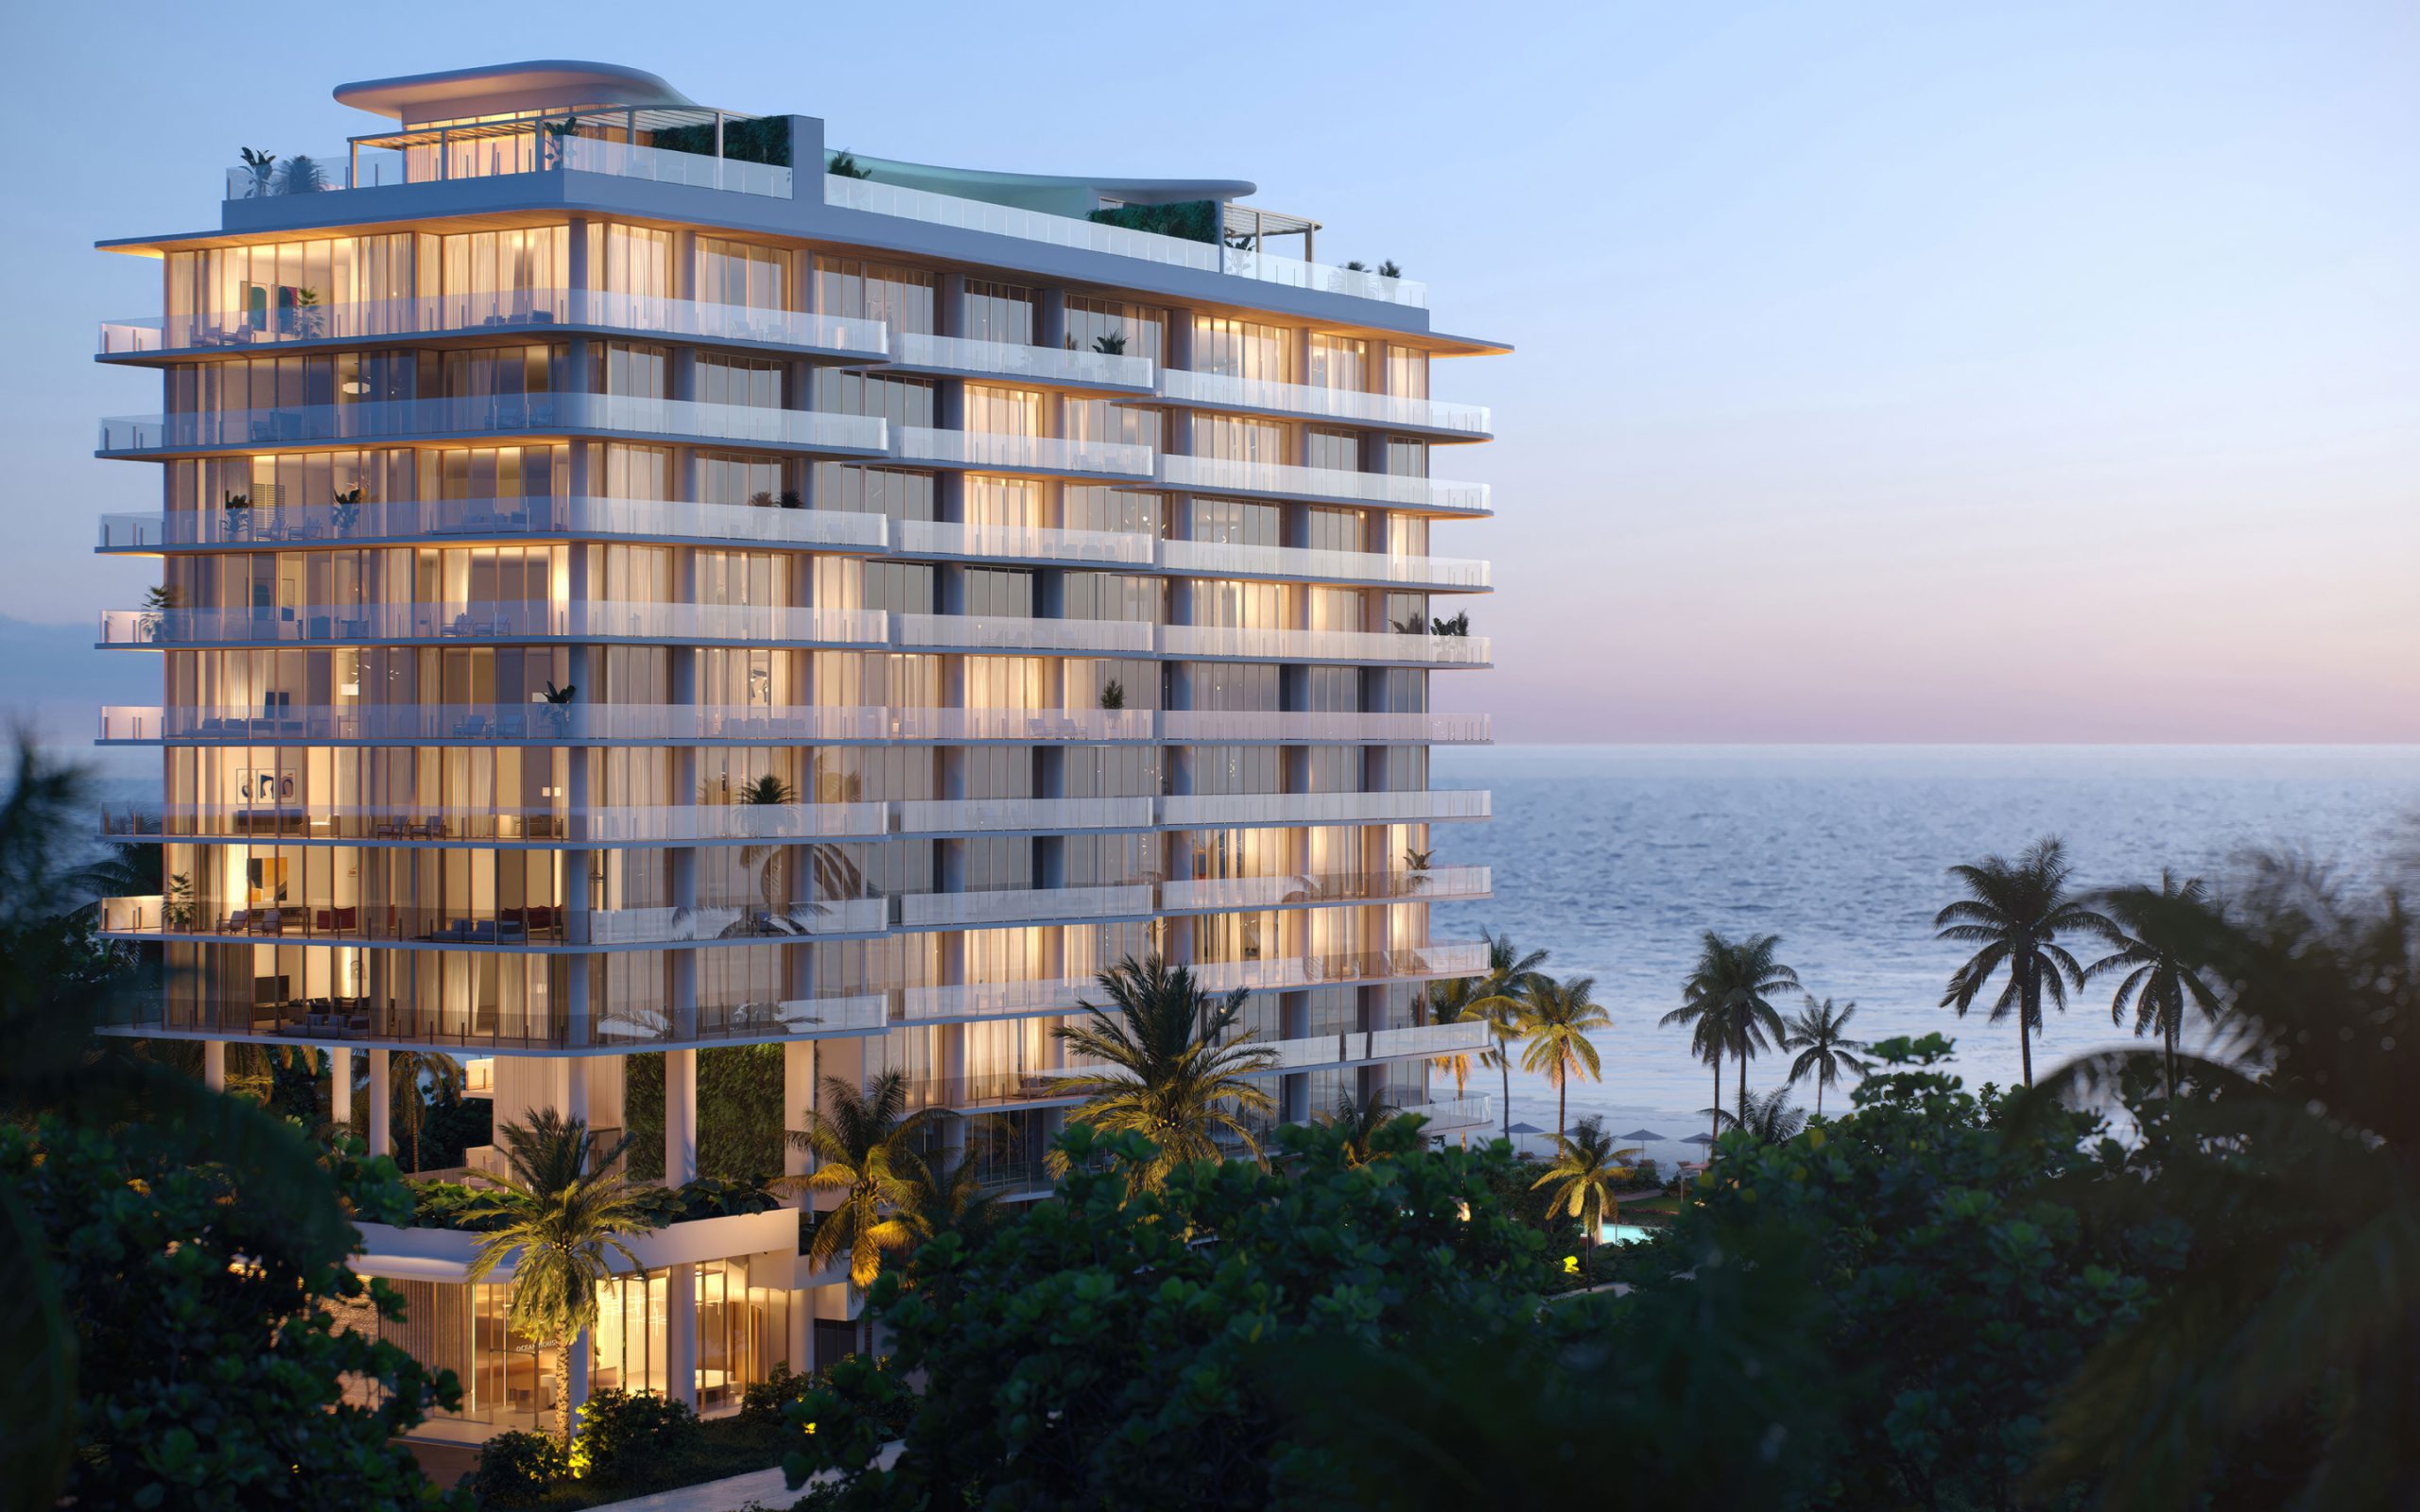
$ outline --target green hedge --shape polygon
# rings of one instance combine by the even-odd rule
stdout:
[[[788,117],[783,115],[745,120],[725,120],[723,127],[723,158],[729,161],[756,163],[786,167],[791,165],[791,145]],[[711,122],[658,129],[652,133],[651,146],[660,148],[712,157],[715,151],[715,127]]]
[[[1159,205],[1129,205],[1093,211],[1088,217],[1094,222],[1204,243],[1220,244],[1222,221],[1219,201],[1204,199]]]

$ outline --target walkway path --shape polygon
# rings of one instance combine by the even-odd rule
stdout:
[[[589,1512],[736,1512],[752,1503],[769,1509],[785,1512],[804,1493],[787,1490],[783,1471],[777,1468],[599,1505]],[[902,1445],[894,1441],[885,1447],[875,1464],[886,1469],[896,1458]]]

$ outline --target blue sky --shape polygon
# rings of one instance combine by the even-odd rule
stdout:
[[[11,367],[0,420],[16,501],[0,614],[69,623],[139,595],[141,569],[90,556],[94,514],[156,503],[150,472],[89,457],[94,418],[157,407],[152,387],[88,361],[96,319],[157,309],[153,266],[93,253],[94,239],[215,225],[220,171],[240,146],[322,152],[368,125],[327,96],[339,80],[531,57],[583,56],[652,68],[702,102],[825,116],[832,143],[887,156],[993,167],[1251,178],[1267,206],[1320,217],[1323,258],[1395,259],[1431,284],[1439,327],[1514,342],[1516,356],[1448,366],[1438,392],[1496,406],[1499,442],[1440,455],[1436,472],[1495,484],[1499,519],[1439,531],[1439,551],[1495,558],[1500,592],[1475,610],[1502,670],[1445,681],[1440,703],[1497,710],[1502,738],[1530,740],[2420,740],[2420,206],[2409,152],[2420,130],[2420,11],[2407,5],[1354,6],[884,7],[419,7],[410,17],[324,5],[43,9],[14,16],[18,151],[0,186],[18,298],[0,305]]]

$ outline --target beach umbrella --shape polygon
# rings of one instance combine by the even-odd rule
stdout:
[[[1643,1142],[1665,1142],[1668,1138],[1652,1130],[1643,1128],[1617,1136],[1620,1140]]]
[[[1521,1122],[1511,1125],[1507,1132],[1516,1135],[1527,1134],[1538,1134],[1546,1131],[1527,1122]]]
[[[1710,1135],[1701,1133],[1689,1136],[1680,1142],[1701,1145],[1710,1145],[1715,1142]]]

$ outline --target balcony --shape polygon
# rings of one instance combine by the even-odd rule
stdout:
[[[712,644],[775,644],[804,646],[880,647],[891,644],[889,618],[881,611],[774,606],[595,601],[566,605],[540,599],[217,609],[176,609],[104,611],[100,617],[98,646],[147,649],[190,646],[575,641]]]
[[[752,907],[664,907],[579,911],[554,903],[476,910],[465,906],[387,903],[251,903],[241,906],[211,898],[166,900],[157,896],[100,899],[100,930],[111,936],[347,944],[458,947],[480,949],[602,947],[707,942],[761,942],[787,937],[878,934],[890,927],[890,900],[876,898],[806,902],[775,912]]]
[[[1192,972],[1204,990],[1228,993],[1239,988],[1256,991],[1291,990],[1322,986],[1374,982],[1422,980],[1484,974],[1488,952],[1484,942],[1473,941],[1379,951],[1196,964]]]
[[[1263,877],[1187,880],[1166,883],[1160,888],[1159,910],[1168,913],[1216,912],[1392,902],[1420,902],[1483,899],[1492,895],[1491,869],[1480,865],[1367,873],[1316,873]]]
[[[732,542],[881,555],[890,541],[889,522],[880,516],[838,511],[613,498],[518,498],[372,501],[344,505],[274,506],[103,515],[99,551],[151,553],[178,549],[546,538]]]
[[[1476,1053],[1492,1043],[1489,1026],[1481,1021],[1463,1021],[1451,1023],[1341,1033],[1270,1042],[1279,1055],[1279,1067],[1289,1072],[1317,1066],[1363,1063],[1398,1058]]]
[[[1491,1095],[1478,1094],[1454,1097],[1433,1098],[1424,1102],[1405,1102],[1397,1105],[1404,1113],[1421,1116],[1426,1120],[1425,1131],[1432,1136],[1493,1127],[1495,1123]]]
[[[1162,368],[1156,390],[1164,399],[1201,406],[1345,422],[1429,435],[1451,440],[1488,439],[1493,419],[1485,407],[1305,385],[1264,381],[1225,374]]]
[[[506,291],[301,305],[278,310],[201,312],[103,321],[95,353],[105,359],[134,359],[308,345],[384,342],[411,337],[546,335],[567,331],[772,349],[828,361],[874,362],[890,358],[890,337],[885,322],[801,312],[577,289],[522,289]]]
[[[694,1022],[683,1029],[660,1004],[605,1004],[585,1026],[572,1023],[563,1011],[513,1014],[489,1006],[432,1009],[359,995],[303,997],[287,992],[233,1005],[169,1001],[156,994],[113,1003],[105,1032],[118,1035],[338,1044],[401,1048],[439,1047],[470,1053],[557,1051],[590,1048],[675,1047],[876,1034],[887,1026],[889,1003],[884,994],[699,1006]]]
[[[893,615],[896,644],[903,648],[997,652],[1048,652],[1150,657],[1154,649],[1154,626],[1130,621],[923,614]]]
[[[1227,627],[1172,625],[1158,627],[1157,647],[1163,656],[1189,660],[1268,661],[1478,667],[1489,665],[1490,644],[1488,638],[1414,633]]]
[[[1066,920],[1097,920],[1148,918],[1153,910],[1153,889],[1146,885],[910,894],[898,898],[900,925],[913,929],[975,928]]]
[[[1160,825],[1169,828],[1413,823],[1486,819],[1491,813],[1491,795],[1485,790],[1448,789],[1411,792],[1209,795],[1170,796],[1158,800]]]
[[[1370,744],[1399,745],[1481,744],[1491,739],[1491,720],[1487,714],[1450,713],[1337,713],[1172,710],[1159,713],[1156,738],[1174,744]]]
[[[902,425],[891,429],[894,458],[916,464],[982,472],[1148,480],[1153,476],[1153,451],[1146,446],[1102,441],[1078,440],[999,432],[971,431]]]
[[[1277,256],[1265,252],[1172,237],[874,181],[825,176],[823,197],[827,205],[1201,271],[1266,282],[1286,286],[1424,308],[1427,301],[1425,284]]]
[[[1153,365],[1149,358],[1091,351],[1035,346],[901,332],[893,336],[888,361],[896,369],[949,375],[959,375],[1049,387],[1150,393],[1153,388]]]
[[[603,436],[673,442],[719,441],[832,456],[878,457],[890,455],[890,432],[881,419],[822,412],[577,392],[414,400],[376,400],[251,410],[197,411],[106,419],[101,424],[97,455],[120,457],[255,451],[325,443],[512,436]]]
[[[907,558],[936,558],[973,560],[1032,560],[1094,566],[1148,568],[1153,565],[1155,538],[1138,533],[1089,531],[1036,527],[975,525],[943,522],[902,521],[890,523],[891,542],[886,555]]]
[[[368,137],[325,156],[295,155],[274,169],[235,166],[225,169],[225,200],[259,200],[451,180],[577,172],[786,199],[794,197],[791,168],[580,136],[554,139],[542,119]]]
[[[1168,572],[1231,577],[1278,577],[1336,584],[1372,584],[1427,591],[1485,590],[1491,586],[1491,567],[1487,561],[1168,539],[1157,542],[1158,565]]]
[[[1045,833],[1093,831],[1140,831],[1153,828],[1153,799],[1148,796],[1132,798],[1024,799],[904,800],[895,803],[899,833],[942,834],[959,833],[1027,832]]]
[[[395,704],[295,705],[273,698],[257,711],[212,706],[104,706],[99,714],[100,744],[218,743],[511,743],[544,745],[707,744],[1129,744],[1145,743],[1436,745],[1485,743],[1490,737],[1490,716],[1476,713],[1007,709],[601,704]]]
[[[1192,492],[1269,497],[1313,502],[1342,502],[1387,506],[1441,514],[1483,515],[1492,512],[1489,485],[1334,469],[1168,454],[1159,456],[1157,481],[1166,488]]]

